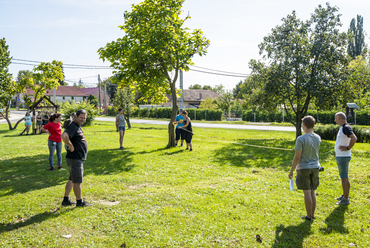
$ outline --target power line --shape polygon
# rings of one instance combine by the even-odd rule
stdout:
[[[249,76],[249,74],[240,73],[224,71],[202,67],[197,66],[193,66],[191,67],[202,69],[202,70],[193,69],[189,69],[192,71],[209,74],[223,76],[234,77],[238,77],[245,78]],[[100,66],[88,65],[68,64],[63,64],[62,68],[71,69],[95,69],[93,70],[102,69],[108,69],[112,70],[114,69],[109,66]],[[29,65],[33,66],[36,64],[29,64],[32,63],[41,63],[41,61],[28,60],[20,59],[14,59],[12,60],[19,61],[23,61],[21,62],[13,62],[13,64],[18,64]],[[24,63],[27,62],[29,63]],[[203,71],[206,70],[208,71]]]
[[[230,74],[234,74],[247,77],[250,75],[248,74],[241,73],[231,72],[218,70],[206,68],[197,66],[192,66],[192,67],[206,70],[218,72]]]
[[[223,76],[236,77],[240,77],[244,78],[248,77],[248,75],[242,76],[243,75],[239,75],[225,74],[213,72],[209,72],[193,69],[189,69],[192,71],[203,73],[217,75]]]

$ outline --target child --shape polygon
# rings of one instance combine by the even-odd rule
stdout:
[[[313,133],[313,128],[315,123],[315,119],[311,116],[305,116],[302,120],[302,128],[305,134],[297,138],[295,148],[295,154],[289,175],[290,180],[293,176],[293,173],[295,169],[297,170],[296,183],[298,189],[303,190],[304,194],[304,199],[307,215],[300,218],[307,220],[311,220],[315,218],[314,215],[316,207],[316,200],[315,191],[319,185],[319,150],[321,139],[319,135]]]

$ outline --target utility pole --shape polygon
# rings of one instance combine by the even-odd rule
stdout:
[[[179,108],[182,109],[184,108],[184,98],[183,83],[183,72],[184,71],[180,70],[180,87],[182,94],[181,93]]]
[[[104,106],[107,112],[107,107],[108,105],[106,101],[106,93],[107,95],[106,90],[106,79],[104,82]]]
[[[98,74],[98,78],[99,88],[99,116],[101,113],[101,83],[100,74]]]

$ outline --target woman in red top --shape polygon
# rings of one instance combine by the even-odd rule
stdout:
[[[61,156],[62,148],[62,141],[61,137],[62,133],[62,127],[60,123],[61,121],[62,115],[58,113],[54,113],[56,114],[51,115],[49,119],[49,122],[41,128],[42,131],[47,133],[49,136],[48,141],[49,153],[50,151],[49,158],[50,170],[54,170],[53,161],[54,153],[56,148],[57,153],[58,163],[58,169],[62,169],[61,165],[62,163],[62,154]]]

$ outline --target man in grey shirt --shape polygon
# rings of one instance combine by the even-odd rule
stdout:
[[[295,148],[295,154],[289,175],[290,180],[293,176],[293,173],[295,169],[297,170],[296,183],[298,189],[303,190],[304,194],[304,199],[307,215],[301,218],[308,220],[311,220],[315,218],[314,215],[316,207],[316,198],[315,191],[319,185],[319,150],[321,139],[319,135],[313,133],[313,128],[315,123],[315,119],[311,116],[305,116],[302,120],[302,128],[305,134],[297,138]]]

